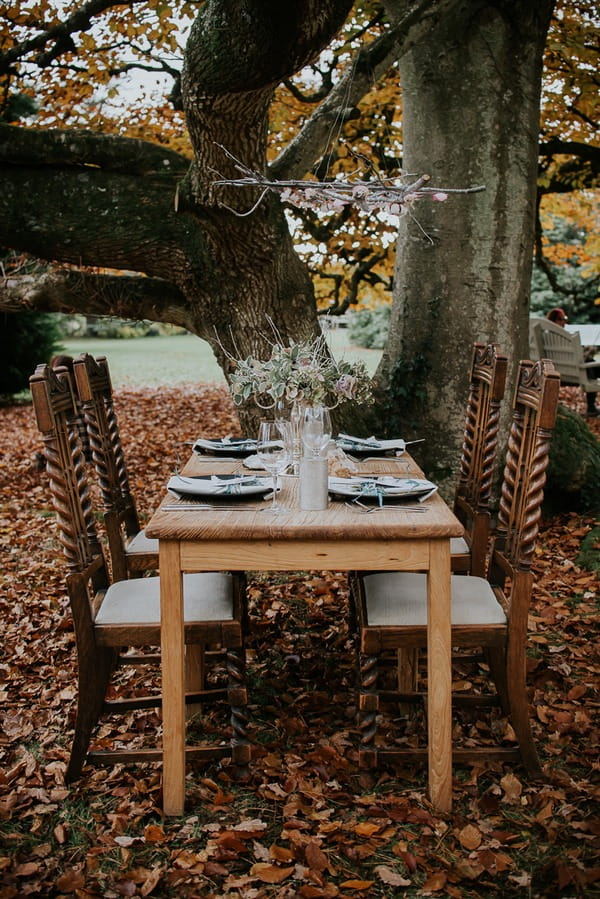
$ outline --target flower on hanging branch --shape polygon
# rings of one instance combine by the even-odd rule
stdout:
[[[319,337],[310,342],[295,343],[285,346],[278,341],[274,343],[269,358],[264,361],[253,357],[235,361],[230,383],[234,401],[238,406],[252,398],[263,408],[271,408],[281,401],[290,404],[300,401],[315,405],[325,405],[332,408],[343,402],[352,401],[359,404],[372,402],[371,379],[363,361],[352,363],[345,360],[335,360],[330,354],[323,337]]]
[[[484,190],[484,186],[461,188],[435,188],[428,185],[431,176],[423,174],[408,183],[398,183],[379,177],[369,181],[345,181],[337,179],[323,182],[309,180],[297,181],[271,181],[263,175],[247,168],[223,147],[219,145],[245,177],[234,179],[220,179],[215,181],[214,185],[263,188],[260,197],[250,209],[244,212],[239,212],[226,206],[234,215],[245,216],[251,214],[269,191],[278,193],[283,201],[300,208],[309,208],[327,212],[338,212],[348,205],[354,205],[364,212],[371,213],[378,211],[397,216],[406,215],[416,202],[427,197],[438,202],[444,202],[451,193],[472,193]]]

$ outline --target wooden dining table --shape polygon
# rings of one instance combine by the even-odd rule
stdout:
[[[331,500],[325,511],[302,511],[299,506],[299,477],[282,476],[280,498],[290,511],[276,514],[269,511],[269,500],[251,502],[248,496],[219,503],[218,508],[196,508],[174,509],[173,497],[167,494],[146,528],[146,535],[159,540],[161,623],[161,666],[163,705],[163,806],[165,815],[182,815],[185,801],[185,680],[182,578],[183,572],[241,570],[292,571],[315,570],[386,570],[425,571],[428,576],[428,783],[431,802],[439,812],[450,812],[452,779],[451,691],[450,538],[463,535],[463,527],[438,493],[417,505],[426,511],[409,511],[418,504],[398,502],[367,514],[358,506]],[[359,473],[420,477],[424,476],[409,454],[366,460],[357,465]],[[242,461],[219,461],[193,454],[182,471],[185,476],[241,472]]]

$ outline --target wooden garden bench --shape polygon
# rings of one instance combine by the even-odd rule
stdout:
[[[545,358],[551,360],[559,373],[562,385],[579,386],[586,393],[600,392],[600,378],[593,377],[594,373],[600,370],[600,363],[594,361],[586,362],[582,345],[578,333],[570,333],[562,327],[546,319],[540,319],[533,324],[533,332],[538,358]]]

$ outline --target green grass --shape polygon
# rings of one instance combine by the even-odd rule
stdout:
[[[87,352],[94,356],[105,355],[108,359],[113,387],[152,387],[190,382],[199,383],[224,382],[223,374],[208,343],[193,335],[172,336],[125,339],[92,339],[64,340],[65,351],[74,356]]]
[[[151,387],[184,383],[224,383],[224,377],[208,343],[193,335],[154,337],[130,339],[99,339],[94,338],[63,341],[65,352],[74,356],[87,352],[94,356],[105,355],[109,364],[113,387]],[[347,331],[341,329],[328,332],[328,342],[334,356],[352,361],[364,360],[370,372],[374,372],[381,356],[381,351],[354,347],[348,343]]]

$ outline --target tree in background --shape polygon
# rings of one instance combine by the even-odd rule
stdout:
[[[600,306],[594,304],[600,293],[600,212],[594,195],[579,192],[574,194],[552,195],[544,205],[542,213],[543,228],[539,228],[537,234],[534,273],[532,285],[532,312],[544,314],[551,308],[558,305],[564,307],[571,321],[600,321]]]
[[[541,75],[544,47],[552,49],[552,79],[576,90],[590,74],[586,55],[597,26],[590,2],[559,4],[550,29],[554,0],[461,0],[416,0],[296,2],[280,10],[259,0],[208,0],[200,4],[105,3],[44,8],[43,17],[14,3],[1,13],[4,32],[0,68],[5,95],[33,93],[41,111],[32,128],[0,127],[0,242],[53,263],[40,277],[5,279],[0,304],[13,308],[25,301],[35,307],[174,322],[208,340],[227,371],[227,356],[268,352],[267,315],[275,321],[283,337],[301,339],[318,331],[312,272],[330,269],[316,282],[318,297],[341,308],[363,290],[389,290],[391,249],[398,233],[391,328],[380,371],[375,423],[399,411],[404,433],[416,427],[426,438],[429,470],[442,477],[458,459],[470,345],[476,339],[497,339],[515,360],[526,351],[529,289],[535,217]],[[347,207],[323,218],[316,210],[289,211],[271,191],[254,207],[261,190],[217,185],[240,174],[223,147],[252,170],[273,179],[391,176],[428,173],[436,186],[462,188],[485,183],[484,194],[451,196],[445,203],[420,202],[400,222]],[[547,190],[574,177],[578,188],[596,185],[598,151],[580,133],[559,132],[565,121],[557,113],[541,135]],[[115,79],[137,66],[173,77],[169,101],[114,107]],[[569,106],[570,117],[590,118],[585,88]],[[187,16],[192,22],[183,54],[177,42]],[[563,47],[575,32],[582,59]],[[306,228],[291,234],[288,215]],[[297,254],[304,237],[314,242]]]

